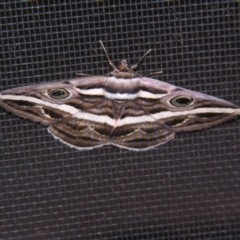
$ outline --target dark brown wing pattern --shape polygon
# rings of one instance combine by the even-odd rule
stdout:
[[[150,50],[132,67],[123,59],[118,67],[112,63],[101,41],[100,43],[107,57],[108,63],[112,67],[113,71],[106,76],[96,76],[73,79],[50,83],[22,87],[8,90],[0,93],[0,106],[9,111],[21,117],[30,119],[48,126],[49,131],[56,138],[72,147],[79,149],[90,149],[110,144],[131,150],[139,151],[148,149],[164,143],[174,138],[176,132],[196,130],[212,126],[233,118],[240,114],[240,107],[223,100],[207,95],[180,88],[173,85],[150,78],[143,77],[134,71]]]
[[[117,101],[107,99],[103,97],[94,98],[83,103],[83,98],[81,95],[78,99],[73,99],[73,101],[68,102],[68,105],[73,106],[81,111],[85,111],[81,115],[78,113],[70,118],[64,119],[50,125],[49,130],[55,137],[66,143],[79,149],[86,148],[92,148],[110,144],[133,150],[144,150],[161,144],[174,138],[175,133],[160,121],[158,121],[152,117],[152,121],[148,122],[129,124],[125,123],[122,125],[123,120],[129,117],[142,117],[149,114],[144,108],[144,107],[140,105],[142,101],[137,102],[133,100]],[[105,123],[100,121],[103,116],[107,116]],[[110,125],[106,122],[111,118],[113,125]],[[93,114],[95,119],[89,120],[92,116]],[[93,102],[90,105],[89,102]]]
[[[124,148],[138,151],[145,150],[164,143],[174,138],[175,132],[184,131],[190,131],[205,128],[238,116],[240,111],[238,106],[217,98],[176,87],[166,83],[149,78],[118,79],[113,77],[108,77],[100,76],[98,77],[90,77],[58,82],[23,87],[5,91],[0,93],[0,105],[8,111],[15,113],[16,115],[49,125],[49,132],[62,141],[67,144],[78,149],[89,149],[111,144]]]

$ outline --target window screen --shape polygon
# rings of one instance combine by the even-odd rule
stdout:
[[[0,108],[0,199],[0,239],[237,239],[240,234],[240,200],[239,196],[240,172],[240,120],[231,121],[212,128],[199,131],[177,134],[175,139],[154,149],[142,152],[134,152],[109,146],[92,150],[80,151],[71,148],[54,139],[47,131],[46,127],[15,116]],[[115,65],[122,59],[127,59],[133,65],[147,50],[152,49],[151,53],[144,61],[138,72],[145,74],[158,71],[164,71],[156,79],[185,88],[222,98],[239,105],[240,83],[240,23],[240,8],[238,2],[228,1],[207,1],[195,3],[191,1],[97,1],[24,1],[6,1],[0,5],[0,75],[0,91],[10,88],[65,79],[75,78],[77,73],[96,75],[103,75],[111,71],[99,43],[101,39]]]

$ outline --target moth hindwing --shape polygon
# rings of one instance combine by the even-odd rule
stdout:
[[[100,42],[112,71],[105,76],[91,76],[16,88],[0,92],[0,106],[10,112],[24,118],[30,119],[48,126],[48,130],[53,136],[69,146],[79,149],[90,149],[110,144],[126,149],[138,151],[146,150],[162,144],[174,138],[176,132],[191,131],[210,127],[233,118],[240,114],[240,107],[221,99],[175,86],[152,78],[144,77],[135,71],[150,50],[132,67],[124,60],[116,67],[110,59],[101,41]]]

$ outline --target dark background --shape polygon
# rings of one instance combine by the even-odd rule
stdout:
[[[154,149],[144,152],[132,152],[112,147],[105,147],[88,151],[79,151],[72,149],[53,139],[44,126],[19,118],[0,109],[0,239],[67,239],[80,237],[85,239],[237,239],[240,235],[240,123],[239,119],[202,131],[178,134],[174,140]],[[239,93],[240,85],[240,10],[239,3],[210,1],[196,4],[191,1],[130,1],[90,1],[66,3],[62,1],[53,1],[45,5],[44,1],[34,1],[26,3],[18,3],[14,2],[1,4],[0,47],[0,91],[9,88],[75,77],[76,72],[98,75],[108,73],[110,70],[98,40],[102,40],[112,60],[116,63],[123,58],[127,58],[132,65],[151,47],[152,52],[140,67],[139,72],[145,73],[163,70],[163,74],[158,79],[182,87],[216,96],[240,105]]]

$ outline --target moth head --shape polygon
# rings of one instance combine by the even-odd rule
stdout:
[[[127,61],[128,60],[122,59],[124,60],[120,60],[122,61],[118,64],[117,69],[120,71],[131,71],[131,67]]]

